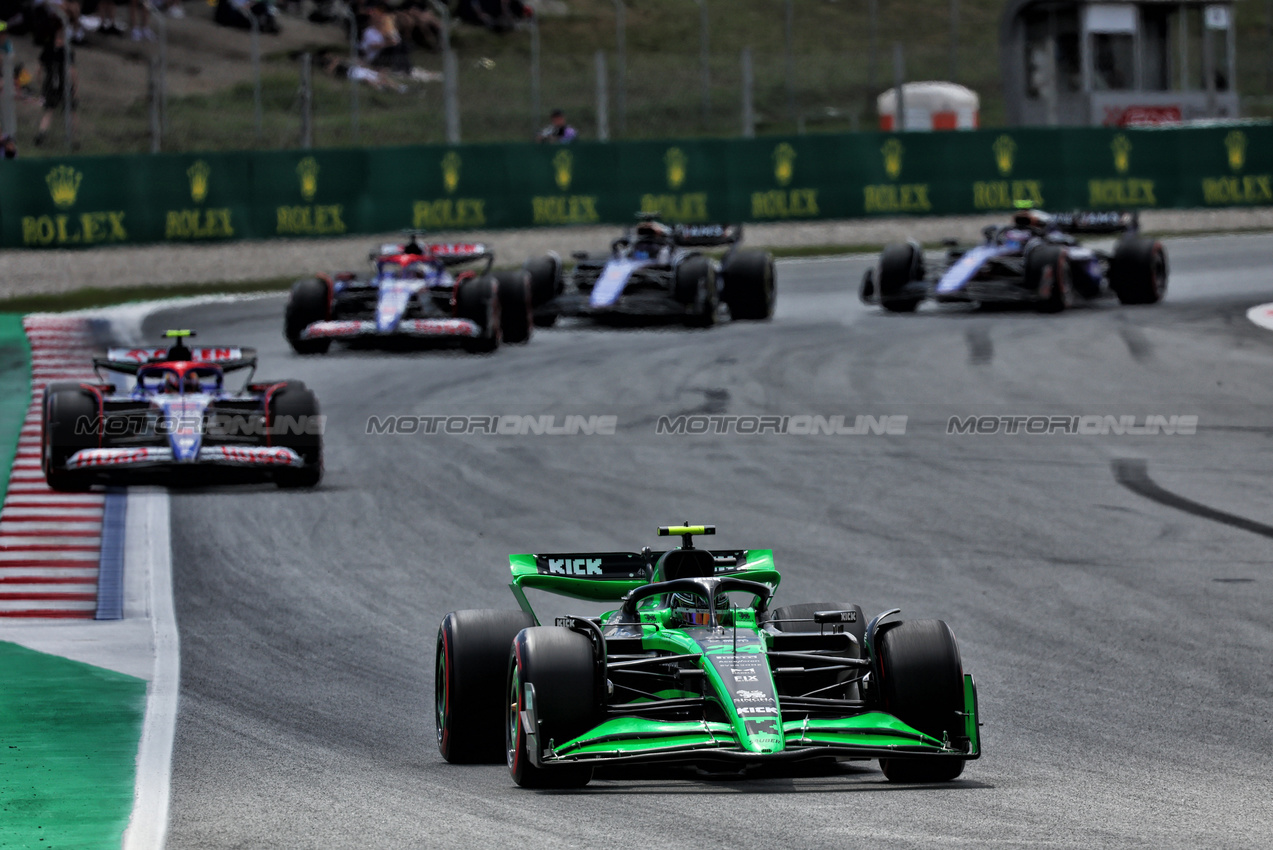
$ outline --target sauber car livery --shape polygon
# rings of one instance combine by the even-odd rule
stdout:
[[[273,480],[286,488],[318,485],[322,474],[322,420],[315,395],[299,381],[253,382],[257,358],[250,348],[185,345],[190,331],[168,331],[167,336],[177,341],[169,348],[111,348],[93,364],[101,382],[65,382],[48,385],[43,398],[43,471],[53,490],[79,490],[141,472],[161,472],[189,476],[194,470],[215,468],[239,477]],[[247,371],[241,387],[227,386],[228,373]]]
[[[971,675],[965,674],[952,632],[941,620],[899,620],[895,608],[866,622],[858,605],[838,602],[772,606],[780,580],[770,549],[696,549],[692,537],[716,532],[713,526],[660,527],[659,535],[680,535],[683,546],[665,551],[517,554],[510,556],[512,590],[520,610],[462,610],[446,615],[438,632],[435,687],[437,736],[443,758],[452,763],[504,761],[517,784],[529,787],[567,787],[587,784],[596,766],[673,763],[745,770],[773,763],[834,759],[876,759],[892,781],[941,781],[953,779],[981,752],[976,689]],[[542,625],[526,596],[529,589],[616,606],[600,617],[568,616]]]

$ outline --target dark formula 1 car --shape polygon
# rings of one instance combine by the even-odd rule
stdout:
[[[252,382],[257,360],[253,349],[233,347],[187,347],[188,331],[168,331],[167,336],[176,340],[170,348],[114,348],[93,362],[101,383],[62,382],[47,386],[43,400],[43,470],[50,488],[60,491],[75,491],[145,473],[161,473],[199,481],[229,476],[237,479],[272,480],[282,487],[317,486],[323,473],[322,420],[315,395],[300,381]],[[235,390],[226,385],[226,373],[247,370],[242,386]],[[128,380],[133,385],[120,388],[112,379]]]
[[[511,555],[512,589],[522,610],[465,610],[448,613],[437,632],[435,718],[442,757],[453,763],[506,762],[518,786],[563,787],[586,785],[597,766],[667,763],[744,770],[776,763],[876,758],[890,781],[950,781],[981,754],[976,691],[972,676],[964,674],[955,637],[942,620],[895,620],[896,608],[864,622],[860,606],[838,602],[808,603],[775,608],[771,604],[780,579],[770,550],[706,550],[693,547],[692,535],[714,534],[714,526],[660,527],[659,535],[682,535],[683,546],[664,552],[611,552]],[[541,626],[525,595],[530,588],[584,600],[614,603],[616,609],[600,617],[570,616]]]
[[[386,244],[371,253],[372,271],[368,277],[346,272],[303,279],[293,286],[285,312],[285,335],[295,352],[303,354],[326,353],[333,339],[353,342],[426,341],[458,343],[469,351],[480,353],[494,351],[502,342],[521,343],[529,341],[532,329],[529,275],[523,270],[491,272],[494,255],[482,244],[427,244],[416,233],[404,244]]]
[[[743,229],[737,225],[679,225],[671,227],[657,221],[652,214],[641,214],[639,223],[613,242],[609,254],[574,253],[577,263],[570,275],[563,275],[561,261],[554,254],[530,261],[526,267],[536,294],[535,323],[550,326],[560,316],[581,316],[596,319],[643,318],[677,320],[695,328],[715,325],[721,303],[727,306],[732,320],[767,320],[773,316],[776,292],[773,257],[765,251],[739,249]],[[725,255],[718,261],[698,249],[725,246]]]
[[[1139,236],[1136,214],[1108,212],[1086,212],[1052,215],[1034,209],[1018,210],[1009,226],[986,226],[982,245],[958,248],[951,240],[945,253],[927,258],[917,243],[887,245],[876,268],[866,271],[860,288],[863,303],[878,304],[892,312],[913,312],[921,301],[1032,304],[1044,312],[1060,312],[1077,299],[1094,300],[1114,293],[1122,304],[1148,304],[1160,302],[1166,292],[1168,271],[1165,251],[1160,242]],[[1113,254],[1079,245],[1078,234],[1119,235]]]

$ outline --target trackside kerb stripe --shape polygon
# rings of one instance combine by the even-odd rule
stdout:
[[[48,489],[42,467],[43,388],[50,382],[62,380],[97,381],[90,370],[94,347],[90,322],[84,319],[36,314],[22,319],[30,350],[29,394],[22,403],[15,455],[0,516],[0,617],[74,618],[115,617],[122,616],[122,592],[119,566],[122,561],[123,495],[118,496],[119,504],[112,509],[103,493],[61,494]],[[98,598],[103,564],[114,571],[106,585],[109,595],[104,601]]]

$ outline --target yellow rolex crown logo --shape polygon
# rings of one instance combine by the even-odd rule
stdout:
[[[1247,145],[1247,137],[1241,130],[1232,130],[1225,138],[1224,143],[1227,149],[1229,166],[1234,172],[1239,171],[1243,168],[1245,161],[1245,153]]]
[[[1130,153],[1132,149],[1132,145],[1125,135],[1120,133],[1116,135],[1111,143],[1111,149],[1113,153],[1115,170],[1119,173],[1126,173],[1130,166]]]
[[[1002,176],[1009,176],[1013,170],[1016,142],[1009,136],[1005,134],[999,136],[993,144],[992,147],[997,167]]]
[[[675,190],[679,189],[685,180],[687,167],[687,158],[683,151],[676,147],[672,147],[665,153],[665,162],[667,169],[667,182],[670,189]]]
[[[460,173],[462,161],[460,155],[454,151],[449,151],[442,159],[440,164],[442,172],[444,189],[448,193],[452,193],[457,189],[460,178]]]
[[[554,169],[555,182],[561,191],[569,189],[572,179],[573,156],[569,151],[562,149],[554,156],[552,162]]]
[[[61,165],[52,169],[46,176],[46,180],[52,199],[57,206],[63,208],[69,207],[75,204],[82,179],[82,174],[70,166]]]
[[[890,179],[898,179],[902,170],[902,163],[904,148],[900,141],[894,138],[889,140],[880,148],[883,155],[885,170]]]
[[[318,186],[318,174],[320,170],[319,166],[313,157],[305,157],[298,164],[296,170],[299,178],[301,195],[307,201],[311,201],[315,197]]]
[[[784,142],[776,146],[773,153],[775,179],[781,187],[789,184],[794,174],[794,161],[797,155],[793,147],[789,144]]]
[[[205,161],[199,160],[191,165],[187,172],[190,185],[190,192],[192,200],[196,203],[202,203],[207,197],[211,169]]]

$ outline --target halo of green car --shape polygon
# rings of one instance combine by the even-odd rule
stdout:
[[[807,603],[776,608],[771,605],[781,579],[770,550],[708,550],[694,547],[693,537],[715,533],[715,527],[686,525],[661,527],[658,534],[682,537],[682,546],[665,551],[511,554],[512,590],[520,607],[513,610],[461,610],[447,614],[438,630],[435,685],[437,735],[441,755],[451,763],[505,763],[518,786],[533,788],[583,787],[598,767],[670,763],[743,771],[775,763],[877,759],[885,776],[896,783],[952,781],[981,753],[976,687],[972,675],[964,673],[954,633],[941,620],[899,620],[895,608],[865,622],[859,606],[845,603]],[[528,588],[583,600],[618,604],[600,617],[568,616],[543,626],[525,596]]]

